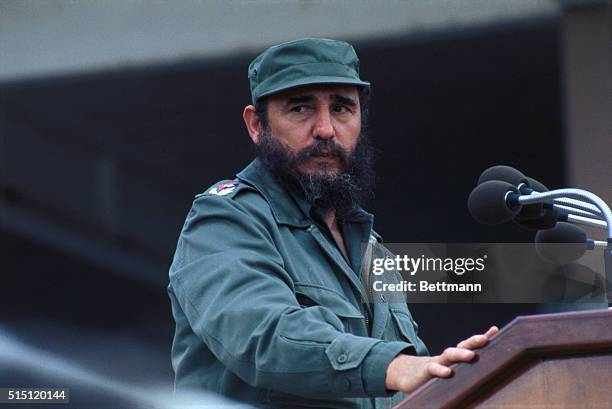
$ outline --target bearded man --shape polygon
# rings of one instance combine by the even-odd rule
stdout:
[[[403,396],[432,377],[450,377],[450,363],[473,360],[475,349],[484,345],[497,328],[472,337],[434,357],[430,357],[405,303],[370,302],[365,284],[360,279],[362,244],[383,240],[373,229],[373,216],[360,207],[373,188],[372,149],[365,131],[371,84],[359,78],[359,62],[352,45],[340,41],[307,38],[273,46],[255,58],[248,68],[253,103],[244,109],[243,120],[257,151],[257,158],[233,180],[221,181],[196,197],[182,230],[171,269],[169,290],[176,326],[172,355],[176,389],[208,390],[261,407],[280,408],[320,407],[331,408],[387,408],[399,402]]]

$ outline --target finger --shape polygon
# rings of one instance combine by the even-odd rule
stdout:
[[[487,344],[489,338],[499,331],[498,326],[493,326],[484,334],[475,335],[461,342],[457,346],[458,348],[475,349],[479,348]]]
[[[452,370],[448,367],[440,364],[438,363],[432,362],[428,364],[428,368],[427,369],[430,375],[436,377],[444,378],[448,377],[452,374]]]
[[[465,340],[460,342],[457,346],[458,348],[469,349],[474,349],[479,348],[485,345],[488,341],[488,339],[486,335],[475,335]]]
[[[500,330],[499,329],[497,326],[492,326],[484,335],[488,337],[489,338]]]
[[[443,365],[451,364],[457,362],[468,362],[474,359],[475,355],[473,351],[467,349],[459,348],[453,348],[451,347],[444,350],[444,351],[437,361],[439,363]]]

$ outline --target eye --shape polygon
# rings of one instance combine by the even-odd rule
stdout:
[[[305,112],[306,108],[306,106],[304,105],[298,105],[291,107],[290,110],[292,112],[298,113],[302,113]]]
[[[353,112],[347,106],[343,105],[337,105],[333,107],[332,110],[337,113],[342,113]]]

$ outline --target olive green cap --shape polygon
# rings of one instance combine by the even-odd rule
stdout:
[[[359,60],[353,47],[346,42],[328,39],[310,38],[304,38],[270,47],[254,59],[249,66],[248,73],[253,105],[259,98],[298,86],[313,84],[353,84],[357,86],[370,88],[370,83],[359,78]]]

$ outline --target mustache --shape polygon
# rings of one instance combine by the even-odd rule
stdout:
[[[294,161],[295,164],[300,164],[304,162],[309,158],[315,156],[335,156],[339,158],[341,162],[345,166],[349,164],[349,154],[340,146],[331,140],[318,140],[312,145],[299,151],[295,154]]]

